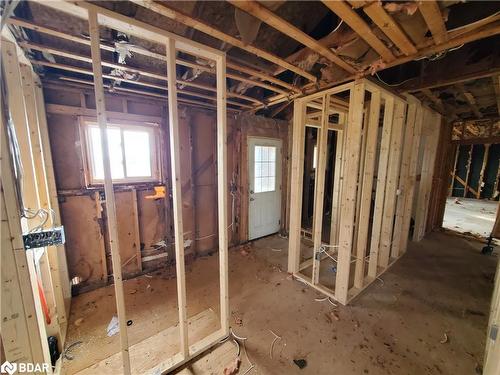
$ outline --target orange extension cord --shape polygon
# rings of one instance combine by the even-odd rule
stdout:
[[[37,282],[38,286],[39,296],[41,303],[43,312],[45,316],[46,324],[48,324],[48,326],[51,322],[51,319],[49,311],[44,293],[41,283],[38,277],[37,278]]]

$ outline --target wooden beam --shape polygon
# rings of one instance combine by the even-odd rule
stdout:
[[[481,194],[483,187],[483,183],[484,175],[487,163],[488,163],[489,152],[491,144],[485,144],[484,147],[485,147],[482,164],[480,172],[479,180],[478,185],[478,189],[476,197],[478,199],[480,199]]]
[[[399,242],[393,244],[392,252],[399,255],[405,253],[407,249],[407,245],[409,237],[409,233],[411,222],[414,193],[416,181],[416,172],[418,161],[419,150],[421,139],[421,134],[423,122],[423,108],[420,102],[417,99],[409,97],[409,106],[416,106],[416,113],[415,122],[413,126],[413,138],[411,147],[411,153],[410,164],[408,168],[407,180],[405,184],[404,202],[401,203],[404,204],[402,215],[402,223],[396,228],[398,229],[397,236],[393,241],[396,240]],[[398,246],[398,248],[394,250],[394,246]]]
[[[381,96],[380,92],[374,92],[371,97],[368,119],[368,127],[365,133],[366,143],[364,162],[363,174],[360,180],[358,189],[361,189],[361,196],[358,225],[358,229],[356,247],[357,247],[355,269],[354,287],[359,288],[363,288],[365,276],[366,250],[368,245],[369,223],[372,204],[372,195],[375,164],[377,157],[377,145],[379,124],[381,103]]]
[[[378,264],[378,257],[380,246],[380,241],[385,195],[387,171],[389,160],[392,133],[393,129],[393,122],[395,101],[393,97],[388,97],[385,101],[384,113],[381,142],[379,154],[379,162],[377,172],[376,190],[372,229],[370,245],[370,253],[368,269],[368,276],[374,278],[377,276]]]
[[[93,77],[94,75],[92,70],[77,67],[70,65],[49,62],[38,60],[30,60],[32,64],[50,67],[67,71],[88,75]],[[103,73],[102,78],[113,80],[113,81],[124,82],[134,85],[162,90],[167,90],[164,86],[158,84],[141,81],[137,81],[118,77],[110,75],[104,74]],[[184,90],[178,90],[180,94],[216,101],[215,97],[210,96],[196,92]],[[217,89],[209,86],[189,83],[187,85],[197,88],[212,92],[213,92]],[[233,101],[229,101],[229,104],[242,107],[240,108],[253,108],[252,106]],[[120,87],[115,87],[117,91],[123,91],[127,88]],[[198,102],[201,104],[211,104],[204,102]],[[144,91],[145,96],[149,94]],[[195,100],[194,103],[198,103]]]
[[[438,3],[434,0],[428,0],[424,1],[420,1],[418,4],[419,9],[428,27],[432,34],[435,44],[440,44],[446,42],[448,38],[447,32],[442,14]]]
[[[183,13],[164,3],[160,4],[150,0],[131,0],[135,3],[171,19],[193,28],[210,36],[216,38],[271,62],[281,66],[302,76],[313,82],[318,81],[315,76],[275,55],[251,45],[247,45],[240,40],[213,27],[207,23]]]
[[[15,44],[2,38],[1,58],[4,77],[8,95],[2,98],[0,113],[1,158],[2,176],[1,180],[2,214],[2,249],[1,253],[2,283],[2,299],[11,296],[17,305],[5,307],[6,311],[22,311],[22,316],[11,315],[6,316],[6,320],[2,322],[6,329],[6,336],[18,339],[13,342],[4,342],[5,356],[24,361],[24,353],[38,363],[50,363],[50,357],[46,338],[45,321],[39,316],[43,313],[38,308],[40,304],[36,286],[31,285],[30,280],[29,262],[33,262],[33,256],[25,250],[22,240],[22,233],[20,213],[25,207],[18,207],[13,170],[7,137],[7,115],[4,104],[6,102],[10,113],[10,117],[15,128],[17,139],[24,139],[19,145],[25,176],[30,176],[34,182],[33,162],[26,157],[30,158],[28,128],[16,48]],[[25,190],[23,196],[24,202],[28,207],[35,208],[35,191],[28,197]],[[12,273],[13,279],[4,282],[5,275]],[[3,218],[7,215],[8,226],[4,226]],[[4,248],[7,236],[12,236]],[[28,333],[23,336],[24,326]],[[12,332],[12,329],[19,329],[19,332]],[[15,290],[9,288],[11,283]],[[23,152],[24,147],[28,148]]]
[[[468,157],[466,167],[466,177],[463,184],[465,189],[464,188],[464,192],[463,197],[465,198],[467,194],[469,181],[470,173],[470,169],[472,161],[473,146],[475,145],[471,144],[468,154]],[[458,176],[456,176],[457,178],[458,180]]]
[[[293,125],[293,138],[291,162],[290,205],[290,220],[289,241],[288,272],[294,274],[299,272],[299,268],[301,248],[301,227],[303,186],[304,166],[304,144],[306,112],[305,106],[301,99],[294,100]]]
[[[173,38],[176,42],[176,48],[189,54],[210,60],[214,60],[215,56],[220,56],[223,52],[176,34],[170,32],[163,29],[124,15],[96,5],[90,2],[84,1],[73,2],[69,0],[59,1],[31,0],[43,6],[54,9],[84,20],[88,20],[88,11],[92,11],[98,14],[100,25],[115,30],[163,45],[167,38]]]
[[[468,103],[469,106],[474,114],[477,118],[482,118],[483,116],[481,112],[479,110],[476,104],[476,101],[472,93],[468,92],[465,87],[463,83],[458,83],[456,85],[462,95]]]
[[[142,97],[147,96],[156,98],[167,99],[168,95],[133,89],[121,87],[114,87],[114,91],[118,92],[122,92],[136,96]],[[52,104],[47,104],[47,110],[54,113],[67,111],[68,108],[72,108],[76,112],[82,112],[93,111],[92,109]],[[216,108],[216,105],[183,98],[178,98],[178,102],[191,106],[207,109],[212,109]],[[64,76],[60,76],[59,79],[65,81],[78,83],[93,86],[93,82],[91,81],[76,79]],[[114,112],[120,116],[128,116],[129,118],[135,116],[134,114],[118,112]],[[232,112],[239,113],[241,109],[228,108],[227,110]],[[103,85],[104,88],[109,88],[109,85]],[[56,86],[58,84],[52,84],[52,86]],[[156,119],[158,117],[151,116]],[[153,122],[158,121],[154,120]]]
[[[91,43],[92,65],[94,75],[96,108],[101,138],[101,144],[103,159],[104,181],[104,185],[106,200],[106,208],[109,238],[111,251],[117,313],[119,324],[119,331],[123,370],[125,375],[130,375],[130,363],[128,339],[126,313],[123,286],[121,263],[120,248],[117,223],[115,199],[113,188],[109,155],[106,112],[102,75],[100,47],[99,45],[100,37],[97,15],[94,11],[88,11],[89,30]]]
[[[482,20],[477,27],[471,29],[467,27],[467,31],[454,33],[452,31],[448,31],[449,37],[449,41],[439,45],[433,45],[425,44],[415,53],[409,56],[399,56],[393,61],[385,64],[385,69],[400,65],[411,61],[433,55],[452,48],[478,40],[499,34],[500,32],[500,16],[488,17],[488,22]],[[296,94],[291,96],[286,96],[280,95],[267,98],[264,105],[255,107],[254,110],[258,110],[267,106],[275,105],[300,96]],[[325,85],[320,85],[320,88],[326,88],[357,78],[354,74],[338,82],[330,82]],[[303,89],[306,94],[319,90],[317,85],[309,83],[304,85]],[[401,85],[401,91],[414,91],[421,88],[406,90],[405,85]],[[491,70],[488,72],[483,72],[484,76],[492,76]],[[365,69],[363,74],[366,75],[370,74],[369,69]],[[438,87],[442,84],[431,85],[433,87]],[[464,80],[469,80],[469,77]]]
[[[375,2],[363,8],[364,11],[374,22],[404,54],[408,56],[417,53],[417,49],[413,43],[404,32],[400,26],[386,11],[383,7],[382,3],[378,2]]]
[[[426,228],[427,216],[431,194],[433,179],[434,168],[440,132],[441,122],[441,116],[435,112],[426,109],[426,115],[424,123],[425,131],[421,141],[423,144],[423,158],[421,166],[417,198],[415,210],[415,222],[413,234],[413,241],[419,241],[424,237]]]
[[[344,1],[327,1],[323,0],[323,2],[327,7],[341,18],[344,22],[350,26],[352,30],[358,34],[363,40],[381,56],[384,61],[389,62],[393,61],[396,58],[390,50],[375,34],[367,23]]]
[[[90,41],[85,38],[72,35],[22,19],[13,17],[6,21],[7,23],[13,25],[35,31],[81,44],[90,46]],[[270,82],[294,92],[300,93],[300,89],[294,86],[263,72],[234,63],[227,62],[227,67],[250,75],[266,81]],[[162,54],[155,53],[141,47],[131,46],[128,47],[130,52],[166,62],[166,57]],[[199,64],[179,58],[177,58],[175,63],[188,67],[201,70],[215,75],[215,70],[211,67]],[[265,84],[255,80],[250,80],[253,85],[269,89],[269,90],[283,93],[279,88]],[[233,79],[248,82],[249,79],[240,75],[228,73],[227,76]],[[115,47],[102,43],[100,45],[101,49],[113,52],[115,52]],[[122,69],[128,66],[120,65]]]
[[[320,249],[322,245],[323,212],[325,189],[325,174],[327,161],[329,109],[330,95],[325,95],[323,98],[322,105],[321,126],[318,131],[317,148],[317,164],[315,174],[314,200],[313,245],[313,249],[312,280],[313,284],[318,284],[320,271]]]
[[[46,46],[30,42],[20,42],[19,45],[24,48],[32,49],[71,59],[88,63],[92,63],[92,59],[90,57],[70,52],[53,47]],[[127,71],[151,78],[166,81],[168,76],[135,68],[124,65],[117,64],[105,61],[102,61],[102,65],[114,69]],[[213,87],[206,85],[193,83],[185,80],[178,79],[176,83],[183,85],[198,88],[213,92],[217,91]],[[242,95],[231,93],[229,93],[230,96],[252,102],[258,104],[262,104],[262,101],[246,95]],[[140,80],[126,80],[116,76],[115,80],[119,81],[122,80],[129,83],[140,82]],[[243,81],[252,83],[254,82],[245,78]],[[236,105],[246,105],[242,103],[232,102]],[[41,64],[44,62],[37,60],[31,60],[33,61],[37,61]],[[282,90],[277,90],[277,92],[286,93]],[[181,93],[186,91],[179,90]],[[195,64],[187,63],[189,65],[193,65]],[[193,68],[197,68],[194,65]],[[158,86],[159,88],[164,86]],[[250,105],[248,108],[252,108]],[[267,87],[268,85],[263,85]]]
[[[344,176],[343,187],[342,185],[344,203],[341,207],[340,228],[335,294],[336,299],[342,304],[346,304],[348,296],[350,267],[351,261],[353,244],[354,224],[356,205],[356,195],[360,153],[361,149],[361,136],[363,120],[363,113],[365,93],[365,86],[364,81],[357,81],[351,90],[350,95],[350,108],[348,116],[348,124],[346,130],[345,161],[344,159],[345,171],[349,172]]]
[[[181,173],[180,156],[179,122],[177,101],[176,70],[175,55],[176,57],[175,41],[169,38],[166,45],[168,86],[169,95],[168,100],[169,128],[170,152],[172,184],[173,220],[174,226],[177,285],[178,306],[180,338],[180,352],[185,359],[189,354],[189,348],[187,326],[187,305],[186,296],[185,273],[184,238],[183,226],[182,203]]]
[[[446,113],[442,102],[430,89],[422,89],[421,91],[423,95],[431,101],[437,108],[440,113],[444,114]]]
[[[52,157],[49,137],[45,103],[42,86],[39,77],[34,76],[35,84],[34,90],[35,92],[36,112],[37,110],[41,146],[43,150],[46,178],[49,197],[49,204],[54,213],[54,219],[53,226],[61,226],[61,219]],[[67,263],[66,249],[64,245],[55,246],[54,252],[56,255],[51,253],[51,249],[49,249],[49,257],[57,257],[57,265],[52,263],[51,267],[56,267],[53,271],[59,273],[59,278],[54,285],[56,289],[61,288],[64,300],[65,316],[60,318],[60,323],[65,323],[70,312],[71,298],[71,288]]]
[[[221,56],[216,61],[216,69],[217,75],[216,79],[217,91],[217,195],[218,209],[217,213],[218,223],[219,266],[220,268],[219,278],[220,290],[220,317],[221,329],[224,336],[228,336],[230,332],[229,321],[230,316],[229,305],[229,300],[228,241],[228,236],[227,199],[228,195],[227,162],[227,141],[228,143],[227,128],[226,97],[227,90],[226,83],[226,56]]]
[[[396,212],[398,180],[399,180],[403,147],[404,133],[406,113],[406,103],[402,101],[396,101],[395,105],[392,134],[391,135],[391,142],[390,153],[386,178],[386,187],[381,229],[379,257],[378,265],[384,269],[389,266],[391,251],[391,246],[393,238],[394,218]]]
[[[278,16],[270,10],[256,1],[248,0],[243,1],[239,0],[227,0],[232,4],[247,13],[253,16],[300,43],[330,60],[343,69],[350,73],[355,73],[356,69],[336,55],[332,50],[326,47],[316,40],[293,25]]]

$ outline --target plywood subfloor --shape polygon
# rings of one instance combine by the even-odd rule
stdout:
[[[290,280],[286,272],[287,241],[278,237],[271,237],[257,241],[246,250],[232,251],[230,255],[230,290],[231,324],[237,334],[248,338],[246,347],[250,360],[256,366],[249,374],[451,374],[473,374],[483,355],[490,299],[493,286],[493,279],[497,258],[480,255],[483,244],[444,233],[434,233],[419,243],[411,243],[408,253],[383,275],[383,282],[375,282],[347,307],[335,307],[327,302],[314,302],[319,294],[299,282]],[[171,281],[157,277],[145,278],[154,290],[142,289],[133,294],[126,294],[127,299],[134,298],[135,309],[141,310],[141,330],[135,331],[130,337],[151,335],[176,318],[169,304],[175,305],[175,289]],[[188,294],[192,299],[188,316],[193,316],[209,307],[218,296],[218,274],[212,270],[217,266],[217,256],[197,260],[188,272]],[[233,358],[236,351],[229,341],[183,369],[181,374],[220,374]],[[93,316],[101,316],[103,331],[109,317],[102,307],[113,303],[113,296],[98,290],[75,298],[74,306],[83,300],[92,301],[91,295],[100,294],[99,303],[93,307]],[[73,307],[68,340],[91,340],[94,329],[81,324],[76,337],[75,320],[79,313]],[[84,353],[77,348],[73,352],[77,361],[89,360],[90,351],[97,352],[107,349],[107,339],[93,339],[92,349],[87,345]],[[293,359],[306,359],[307,367],[301,370],[294,364]],[[270,356],[270,347],[274,337],[271,331],[283,338],[274,344],[272,360]],[[248,368],[248,361],[242,352],[241,374]],[[449,341],[441,343],[446,332]]]

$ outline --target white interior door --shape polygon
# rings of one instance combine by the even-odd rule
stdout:
[[[261,237],[278,232],[280,228],[281,204],[281,161],[282,157],[281,148],[282,140],[264,138],[248,137],[249,183],[249,240]]]

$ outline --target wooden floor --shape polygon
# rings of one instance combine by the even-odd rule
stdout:
[[[241,347],[240,375],[254,364],[250,374],[473,374],[482,362],[489,306],[497,258],[480,255],[481,243],[443,233],[434,233],[419,243],[412,243],[408,253],[386,273],[349,305],[334,307],[328,301],[316,302],[321,296],[301,283],[290,279],[286,272],[287,241],[276,236],[259,240],[244,251],[232,251],[230,255],[230,290],[231,324],[235,333],[246,338],[245,350]],[[74,360],[65,362],[66,373],[71,374],[118,352],[118,336],[106,337],[106,327],[114,311],[113,288],[104,288],[74,298],[68,340],[68,344],[79,340],[84,342],[71,351]],[[126,282],[127,309],[133,322],[128,335],[133,342],[138,342],[176,324],[175,281],[163,273]],[[216,313],[218,287],[217,256],[197,260],[188,271],[188,314],[191,318],[210,308]],[[185,374],[221,374],[237,355],[234,342],[227,341],[178,372]],[[292,360],[305,359],[308,365],[301,371]],[[274,333],[282,338],[274,342],[271,359],[270,351]]]

